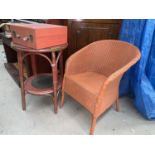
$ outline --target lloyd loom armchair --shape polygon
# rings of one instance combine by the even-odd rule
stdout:
[[[103,40],[101,41],[97,41],[88,45],[80,50],[74,54],[67,60],[65,73],[63,82],[62,91],[61,108],[64,103],[64,92],[71,96],[88,110],[92,115],[92,124],[90,130],[90,134],[93,134],[96,124],[96,119],[104,112],[114,104],[115,104],[117,112],[119,109],[119,100],[118,102],[119,94],[119,84],[124,72],[126,71],[140,59],[140,53],[138,49],[134,46],[128,43],[122,41],[112,40]]]

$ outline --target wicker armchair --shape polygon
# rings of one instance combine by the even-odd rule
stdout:
[[[96,124],[96,119],[104,112],[110,107],[115,104],[117,112],[119,109],[119,100],[118,102],[119,94],[119,84],[124,72],[126,71],[140,59],[140,53],[138,49],[134,46],[126,42],[115,40],[103,40],[94,42],[83,48],[74,54],[67,60],[65,73],[63,83],[62,89],[61,108],[64,103],[64,92],[71,96],[88,110],[92,115],[92,124],[90,130],[90,134],[93,134]]]

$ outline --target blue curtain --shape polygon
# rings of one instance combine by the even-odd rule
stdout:
[[[126,72],[121,81],[120,86],[120,96],[128,95],[134,98],[134,104],[136,108],[145,118],[150,119],[155,119],[155,19],[141,20],[137,19],[135,20],[131,20],[125,19],[127,20],[123,20],[122,26],[120,34],[120,40],[126,41],[132,44],[133,44],[139,48],[141,52],[141,60],[128,71]]]

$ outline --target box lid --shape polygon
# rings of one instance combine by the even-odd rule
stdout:
[[[40,23],[32,24],[18,23],[12,23],[8,25],[13,26],[20,27],[34,29],[38,29],[51,28],[64,27],[66,26],[55,25],[51,24],[42,24]]]

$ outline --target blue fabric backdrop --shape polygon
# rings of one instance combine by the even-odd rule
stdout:
[[[121,96],[125,95],[129,95],[133,97],[135,102],[135,106],[137,109],[145,118],[150,119],[155,119],[155,19],[143,20],[129,20],[125,19],[127,20],[123,20],[122,26],[120,34],[120,40],[126,41],[137,46],[140,49],[141,53],[141,60],[134,66],[128,71],[126,72],[121,81],[120,86],[120,94]]]

